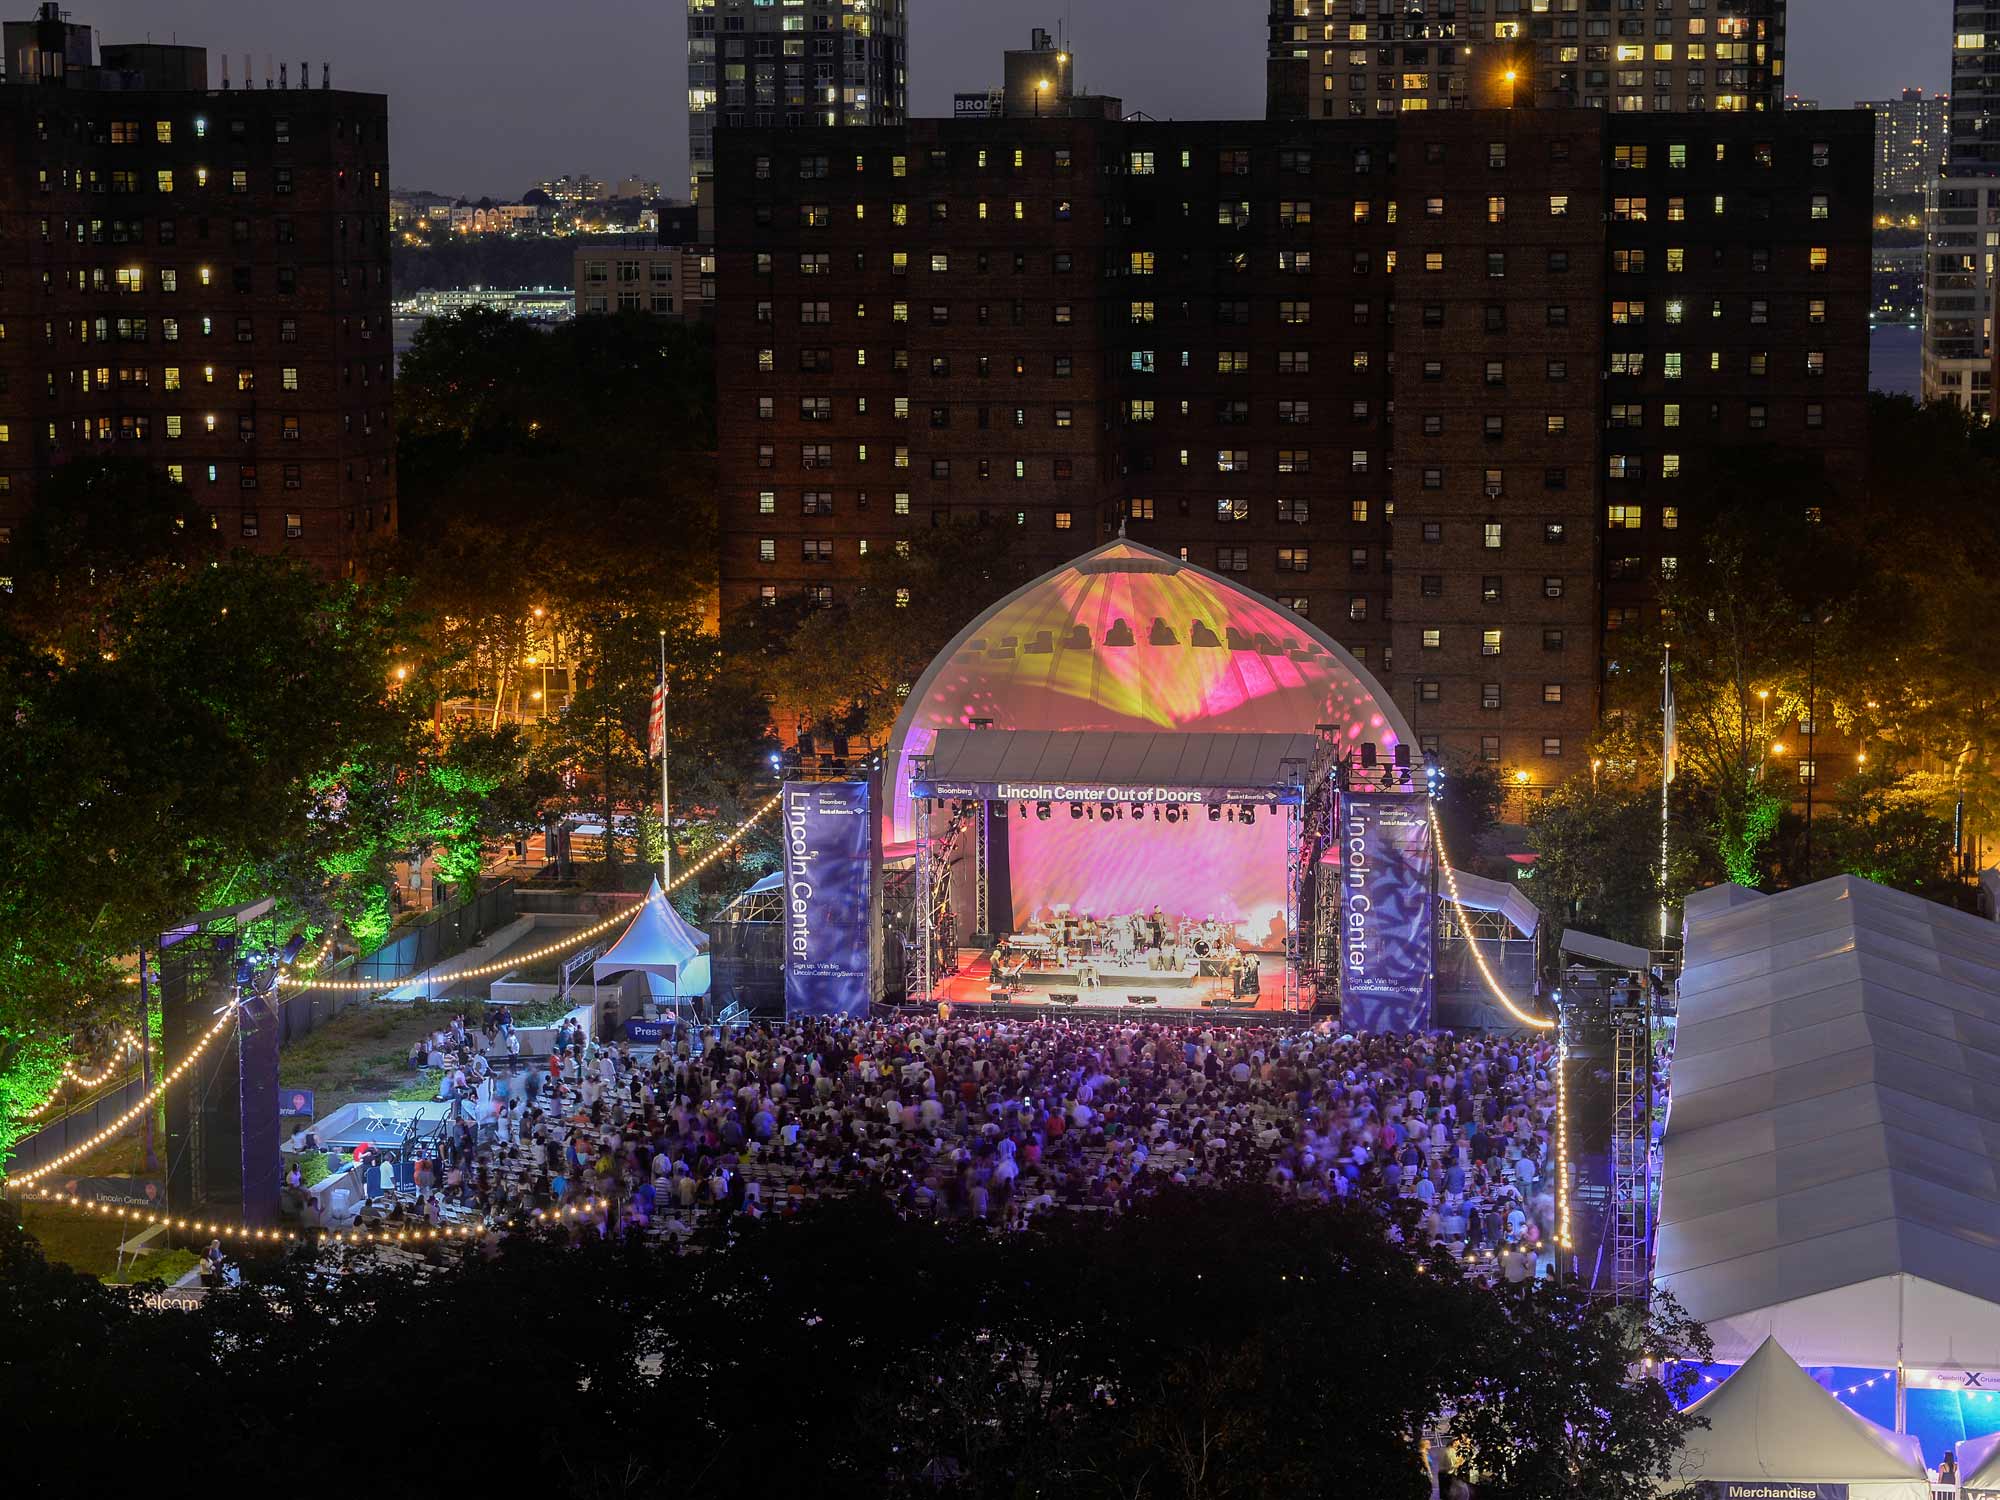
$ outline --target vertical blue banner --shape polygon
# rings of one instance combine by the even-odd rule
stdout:
[[[1420,794],[1346,794],[1339,801],[1339,891],[1342,1024],[1351,1030],[1405,1034],[1426,1029],[1430,1023],[1435,984],[1433,964],[1433,850],[1426,801]]]
[[[865,1015],[870,1002],[871,844],[874,829],[867,782],[788,783],[783,787],[782,832],[784,851],[784,974],[786,1015]]]

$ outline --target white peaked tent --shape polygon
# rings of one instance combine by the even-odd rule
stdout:
[[[609,950],[592,963],[593,984],[627,972],[641,972],[666,983],[666,991],[654,986],[654,994],[670,993],[685,999],[706,995],[709,985],[708,936],[690,926],[674,909],[655,878],[645,901],[640,905],[630,925]]]
[[[1954,1452],[1958,1465],[1962,1490],[1980,1494],[2000,1494],[2000,1432],[1957,1443]]]
[[[1721,886],[1689,897],[1655,1275],[1711,1333],[1719,1361],[1738,1363],[1771,1334],[1808,1365],[2000,1370],[2000,925],[1847,875],[1771,895]]]
[[[1895,1434],[1848,1409],[1803,1371],[1774,1339],[1768,1338],[1735,1373],[1689,1409],[1709,1423],[1689,1433],[1675,1459],[1668,1491],[1699,1480],[1715,1484],[1724,1495],[1731,1482],[1748,1486],[1784,1483],[1846,1485],[1849,1500],[1929,1500],[1927,1476],[1916,1436]]]

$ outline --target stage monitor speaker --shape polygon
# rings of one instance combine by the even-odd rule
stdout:
[[[988,994],[989,1001],[995,1003],[1006,1003],[1008,999],[1008,992],[1004,987],[989,987]]]
[[[1407,769],[1410,765],[1410,753],[1408,743],[1400,741],[1395,745],[1393,755],[1394,763],[1397,767]]]
[[[1079,1002],[1079,995],[1075,992],[1050,992],[1049,999],[1052,1004],[1073,1006]]]
[[[1130,994],[1127,998],[1130,1005],[1157,1005],[1159,996],[1151,994],[1144,995],[1136,994]]]
[[[1361,763],[1364,768],[1373,768],[1377,761],[1377,744],[1371,740],[1361,743]]]

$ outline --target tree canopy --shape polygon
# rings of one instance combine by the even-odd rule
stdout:
[[[516,1422],[452,1452],[453,1477],[467,1487],[541,1485],[560,1495],[784,1493],[1158,1500],[1315,1496],[1419,1500],[1429,1492],[1421,1444],[1447,1418],[1453,1457],[1496,1500],[1647,1492],[1693,1423],[1673,1406],[1687,1388],[1633,1375],[1642,1358],[1706,1357],[1706,1341],[1666,1304],[1645,1322],[1553,1285],[1499,1294],[1462,1278],[1453,1262],[1401,1247],[1368,1209],[1298,1207],[1260,1190],[1168,1193],[1119,1216],[1049,1214],[1020,1234],[904,1220],[875,1199],[826,1204],[809,1214],[720,1228],[680,1256],[644,1244],[514,1234],[484,1256],[352,1258],[328,1276],[307,1256],[249,1268],[254,1289],[213,1294],[198,1312],[146,1315],[129,1296],[46,1265],[17,1229],[0,1225],[0,1336],[15,1356],[1,1369],[17,1464],[58,1463],[71,1486],[121,1471],[130,1454],[202,1434],[204,1474],[224,1484],[267,1474],[271,1453],[336,1412],[357,1418],[380,1411],[383,1373],[419,1328],[448,1337],[450,1369],[467,1389],[503,1389]],[[120,1445],[86,1442],[115,1413]],[[351,1466],[334,1463],[323,1484],[351,1488]]]

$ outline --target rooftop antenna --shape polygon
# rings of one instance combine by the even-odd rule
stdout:
[[[280,90],[289,89],[287,73],[288,64],[282,61],[278,65],[278,77]]]
[[[221,86],[223,90],[230,90],[231,84],[229,70],[228,54],[224,53],[221,56]]]
[[[322,89],[326,89],[330,88],[330,64],[324,61],[322,63],[322,81],[321,85]]]

